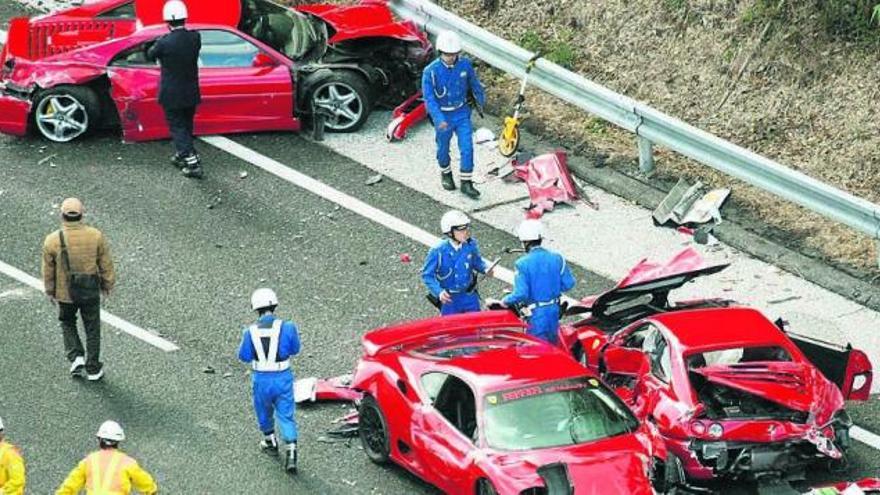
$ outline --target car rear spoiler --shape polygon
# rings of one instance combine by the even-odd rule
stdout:
[[[525,322],[516,317],[514,313],[508,310],[475,312],[449,316],[442,316],[413,321],[374,330],[369,332],[362,337],[362,345],[367,356],[373,356],[389,348],[417,342],[435,337],[446,336],[461,336],[475,334],[482,330],[511,329],[524,330],[526,326]]]
[[[871,362],[863,351],[854,348],[849,344],[842,346],[785,330],[786,321],[778,319],[776,323],[805,355],[825,376],[828,380],[838,385],[845,400],[868,400],[871,388],[873,375]]]

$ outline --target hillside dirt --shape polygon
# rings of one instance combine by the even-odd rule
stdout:
[[[874,203],[880,202],[880,124],[878,120],[880,51],[876,44],[848,42],[834,38],[806,22],[795,27],[776,21],[750,20],[755,1],[693,0],[600,0],[521,2],[498,0],[496,9],[485,8],[487,0],[444,1],[443,7],[501,36],[522,45],[539,43],[556,51],[557,58],[591,80],[730,141]],[[659,150],[655,156],[659,175],[650,179],[668,185],[681,176],[713,185],[732,187],[732,204],[741,222],[798,250],[838,266],[862,278],[876,280],[879,273],[873,239],[669,151]],[[635,137],[535,89],[526,95],[533,127],[537,131],[595,155],[606,164],[630,175],[638,175]],[[484,71],[491,104],[503,112],[512,102],[518,83],[507,75]]]

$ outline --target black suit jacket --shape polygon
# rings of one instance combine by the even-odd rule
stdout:
[[[148,59],[159,60],[161,67],[161,75],[158,101],[164,108],[175,109],[194,107],[201,101],[199,88],[198,71],[198,58],[201,47],[201,40],[199,32],[178,28],[159,38],[147,52]]]

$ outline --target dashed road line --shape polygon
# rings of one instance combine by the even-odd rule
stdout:
[[[102,309],[100,314],[102,321],[124,332],[165,352],[170,352],[179,350],[178,346],[171,342],[153,333],[139,327]],[[42,281],[12,266],[0,261],[0,272],[29,286],[37,291],[44,292],[44,287]]]
[[[853,425],[849,431],[851,438],[855,439],[875,449],[880,450],[880,435],[878,435],[862,428],[857,425]]]

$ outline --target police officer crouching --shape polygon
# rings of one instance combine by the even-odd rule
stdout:
[[[562,293],[572,289],[576,282],[565,260],[560,254],[542,247],[543,233],[543,225],[539,220],[527,219],[520,224],[517,233],[526,253],[515,262],[515,275],[513,291],[501,300],[503,306],[521,305],[527,309],[529,324],[528,333],[551,343],[557,343],[560,314],[560,300]]]
[[[164,111],[171,136],[176,152],[170,161],[180,168],[184,176],[194,178],[203,178],[200,158],[193,145],[194,121],[197,106],[200,102],[198,60],[201,47],[201,40],[199,32],[186,30],[184,25],[188,15],[186,5],[180,0],[170,0],[163,6],[163,16],[171,31],[157,40],[147,51],[147,59],[160,61],[161,73],[158,100]]]
[[[441,231],[447,236],[429,251],[422,270],[422,278],[429,291],[432,302],[437,301],[442,315],[480,311],[480,300],[476,288],[476,273],[487,273],[487,266],[481,255],[476,240],[470,236],[470,219],[462,211],[452,210],[443,215],[441,219]]]

